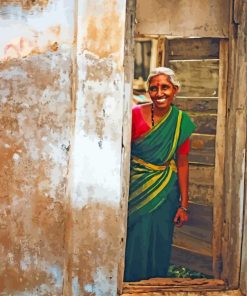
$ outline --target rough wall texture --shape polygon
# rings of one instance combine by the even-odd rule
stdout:
[[[124,95],[124,44],[125,22],[125,1],[82,1],[78,1],[78,27],[77,56],[78,78],[76,92],[77,101],[76,110],[75,140],[73,147],[73,176],[71,205],[72,209],[70,241],[71,258],[69,262],[72,276],[69,280],[72,284],[72,295],[115,295],[117,290],[118,263],[120,258],[123,235],[122,226],[124,219],[121,210],[121,168],[122,146],[122,130]]]
[[[122,134],[123,116],[130,113],[130,79],[124,77],[124,53],[125,19],[126,10],[125,1],[93,1],[42,0],[38,1],[0,1],[1,14],[0,25],[1,29],[0,54],[0,87],[1,103],[0,168],[0,295],[116,295],[117,291],[118,264],[123,253],[124,226],[126,207],[122,212],[122,177],[121,172],[122,152]],[[124,96],[125,90],[129,91],[129,95]]]
[[[57,292],[62,288],[63,256],[64,202],[68,157],[67,148],[69,144],[69,119],[70,113],[69,82],[70,62],[69,57],[60,52],[27,57],[23,61],[11,60],[1,65],[1,77],[0,90],[3,95],[1,103],[1,154],[0,182],[1,240],[1,262],[0,291],[21,291],[27,287],[31,292],[33,288],[41,296],[47,290]],[[55,66],[50,66],[52,61]]]
[[[12,5],[13,1],[4,1],[5,5],[1,7],[0,76],[0,164],[0,295],[61,295],[63,286],[64,253],[65,197],[68,168],[68,152],[70,143],[71,109],[71,83],[70,79],[71,71],[71,47],[72,41],[68,33],[73,31],[73,23],[68,25],[68,20],[73,18],[73,6],[69,7],[66,1],[59,0],[49,4],[47,0],[43,12],[37,7],[30,7],[30,11],[25,10],[19,5]],[[32,0],[19,3],[25,5]]]
[[[137,19],[136,34],[161,34],[169,36],[197,37],[228,37],[228,22],[229,0],[181,0],[172,0],[168,1],[158,0],[137,0]]]

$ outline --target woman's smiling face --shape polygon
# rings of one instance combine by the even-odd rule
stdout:
[[[164,108],[168,110],[173,100],[174,96],[177,92],[178,88],[171,83],[168,76],[164,74],[159,74],[159,75],[152,77],[149,83],[149,89],[148,91],[151,98],[156,108]]]

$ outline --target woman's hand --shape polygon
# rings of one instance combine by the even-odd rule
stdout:
[[[184,209],[180,208],[177,211],[176,216],[175,214],[174,222],[177,227],[182,227],[184,223],[188,221],[188,214]]]

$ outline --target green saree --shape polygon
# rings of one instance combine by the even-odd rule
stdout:
[[[195,126],[187,114],[172,106],[169,111],[159,123],[154,126],[151,130],[136,140],[132,143],[131,152],[130,189],[129,195],[128,210],[128,226],[125,263],[125,281],[137,281],[154,277],[166,277],[167,271],[169,264],[171,249],[173,230],[173,219],[179,205],[179,197],[180,197],[175,159],[176,152],[178,148],[191,134],[194,130]]]

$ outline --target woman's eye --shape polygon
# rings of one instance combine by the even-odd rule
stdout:
[[[167,85],[163,85],[162,88],[163,90],[167,90],[169,86]]]
[[[153,91],[157,91],[157,87],[153,86],[152,86],[148,89],[153,92]]]

